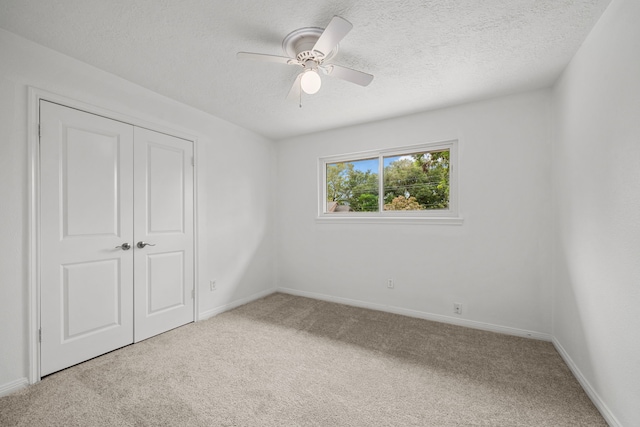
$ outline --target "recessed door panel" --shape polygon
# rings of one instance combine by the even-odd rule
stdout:
[[[148,234],[161,233],[184,233],[184,215],[185,187],[184,183],[185,173],[184,167],[185,161],[185,151],[181,149],[154,143],[148,140],[147,151],[147,175],[148,213],[149,217],[147,222]]]
[[[185,304],[185,297],[184,252],[180,251],[171,253],[161,253],[148,256],[148,278],[147,283],[148,289],[147,314],[152,315],[159,314],[168,310],[182,308]]]
[[[112,132],[105,134],[94,131],[64,126],[62,138],[62,153],[61,174],[63,178],[62,199],[64,228],[64,237],[107,235],[116,236],[118,232],[119,164],[119,135]]]
[[[120,263],[118,259],[62,265],[64,341],[76,339],[87,335],[99,333],[106,329],[116,327],[121,324],[122,308],[120,269]]]

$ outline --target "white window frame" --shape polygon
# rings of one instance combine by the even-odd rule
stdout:
[[[322,223],[422,223],[456,225],[462,224],[463,220],[459,215],[458,206],[458,140],[445,141],[392,148],[321,157],[318,161],[318,214],[316,221]],[[328,164],[378,158],[379,203],[383,204],[383,183],[384,157],[398,156],[424,152],[444,151],[449,149],[450,155],[450,169],[449,207],[445,209],[424,210],[416,211],[386,211],[382,210],[377,212],[334,212],[328,213],[326,209],[327,203],[326,169]]]

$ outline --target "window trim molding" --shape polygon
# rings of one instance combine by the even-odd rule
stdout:
[[[458,151],[459,139],[452,139],[443,141],[365,151],[319,157],[318,162],[318,201],[316,223],[351,223],[373,224],[396,223],[419,224],[462,225],[464,219],[459,216],[459,203],[458,175],[459,155]],[[380,185],[383,185],[383,157],[405,155],[422,152],[431,152],[448,149],[450,153],[449,209],[414,211],[388,211],[368,212],[326,213],[326,164],[380,158],[378,174]],[[381,186],[380,191],[384,191]]]

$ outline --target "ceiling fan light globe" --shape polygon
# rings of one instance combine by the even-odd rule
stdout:
[[[321,86],[321,78],[315,70],[305,71],[301,79],[301,87],[303,91],[307,94],[311,95],[317,93]]]

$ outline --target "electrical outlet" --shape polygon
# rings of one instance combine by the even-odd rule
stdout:
[[[462,303],[454,303],[454,313],[460,315],[462,314]]]
[[[389,289],[393,289],[394,287],[394,283],[393,279],[388,279],[387,286]]]
[[[216,289],[216,282],[215,280],[211,280],[210,283],[210,291],[215,291]]]

